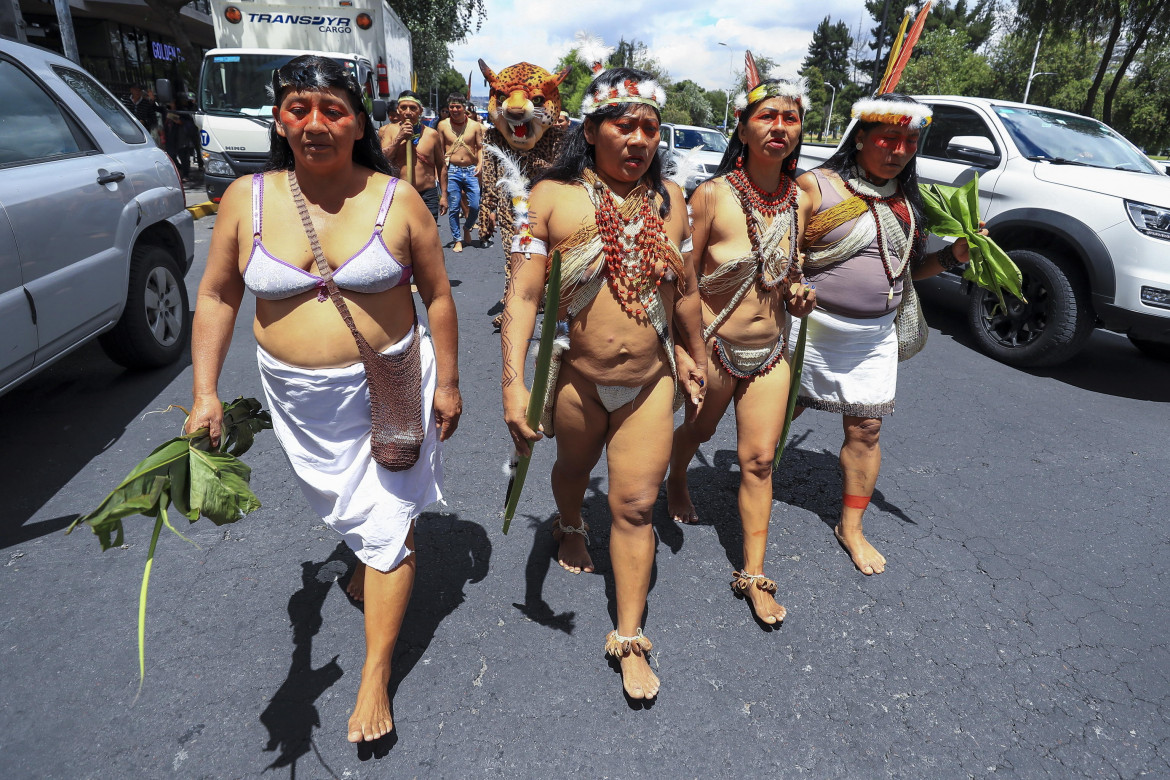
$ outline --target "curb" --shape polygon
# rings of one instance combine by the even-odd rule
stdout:
[[[187,209],[196,220],[217,213],[218,209],[218,204],[208,201],[203,203],[187,207]]]

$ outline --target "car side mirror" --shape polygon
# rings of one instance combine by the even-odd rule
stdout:
[[[991,140],[983,136],[955,136],[949,140],[946,151],[948,158],[970,163],[980,167],[993,168],[999,165],[1002,157],[997,153]]]
[[[372,101],[372,110],[371,115],[375,122],[385,122],[389,115],[387,101],[380,99],[376,99]]]
[[[166,78],[160,78],[155,80],[155,95],[157,101],[165,105],[169,104],[174,98],[174,94],[171,82]]]

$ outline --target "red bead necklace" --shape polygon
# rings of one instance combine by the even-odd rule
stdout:
[[[767,192],[756,185],[742,168],[737,168],[726,175],[727,182],[737,194],[739,203],[746,219],[746,226],[751,247],[762,269],[765,258],[759,257],[760,249],[759,227],[753,212],[757,212],[774,220],[782,212],[791,211],[793,220],[789,238],[790,244],[789,255],[793,256],[792,244],[799,234],[798,223],[799,217],[797,193],[798,188],[792,179],[782,173],[780,187],[776,192]],[[766,283],[762,270],[759,275],[761,286],[767,291],[772,289],[782,280],[778,279]]]
[[[624,310],[635,317],[646,314],[646,309],[661,283],[668,268],[668,238],[665,233],[662,219],[650,193],[644,190],[630,197],[640,197],[642,202],[638,211],[628,221],[620,212],[608,187],[598,179],[594,184],[599,196],[595,219],[602,242],[608,283]],[[642,224],[634,239],[633,247],[627,248],[626,228],[639,220]]]

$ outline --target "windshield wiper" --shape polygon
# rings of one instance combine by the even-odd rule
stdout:
[[[1031,161],[1042,161],[1060,165],[1073,165],[1087,167],[1100,167],[1083,161],[1070,159],[1062,157],[1050,157],[1046,155],[1031,155],[1024,158]]]

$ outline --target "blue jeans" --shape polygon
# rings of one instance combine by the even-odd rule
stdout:
[[[461,242],[464,236],[460,224],[462,194],[466,191],[469,209],[466,225],[466,231],[469,235],[478,218],[480,203],[480,191],[474,165],[463,166],[451,165],[448,169],[448,202],[450,227],[454,241]]]

